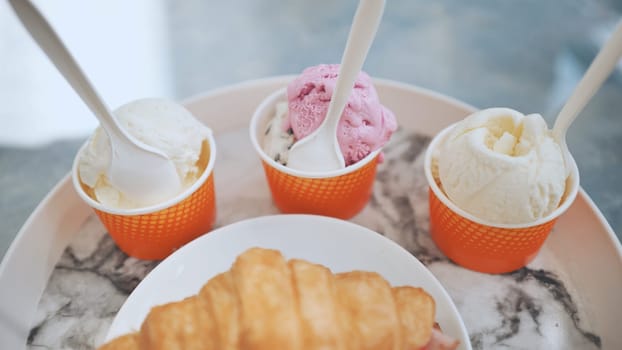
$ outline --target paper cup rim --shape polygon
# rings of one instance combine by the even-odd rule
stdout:
[[[105,206],[88,195],[83,190],[78,171],[79,161],[83,152],[90,142],[90,138],[85,141],[74,158],[71,175],[73,186],[80,197],[90,206],[95,209],[109,214],[127,216],[131,216],[155,213],[174,206],[186,199],[205,183],[208,178],[213,172],[216,158],[216,143],[212,131],[209,130],[207,138],[209,149],[210,158],[207,165],[199,178],[189,187],[177,195],[161,203],[144,207],[129,209],[122,209]]]
[[[372,152],[365,157],[354,164],[341,169],[336,170],[319,172],[315,171],[304,171],[295,169],[282,165],[267,155],[261,146],[257,136],[257,132],[261,117],[266,109],[271,107],[280,100],[286,100],[286,88],[280,88],[264,98],[254,111],[250,123],[249,132],[251,141],[255,150],[261,158],[261,159],[272,167],[284,173],[297,177],[315,179],[336,177],[352,173],[360,169],[377,157],[382,150],[382,147]]]
[[[570,180],[571,187],[565,191],[563,198],[563,202],[553,211],[547,215],[534,221],[526,223],[508,224],[496,223],[476,217],[462,209],[452,202],[439,187],[432,173],[432,162],[436,147],[446,138],[449,133],[458,123],[458,121],[446,127],[433,137],[426,150],[424,160],[424,168],[425,176],[429,186],[437,198],[446,206],[455,213],[466,219],[478,224],[485,226],[509,229],[523,229],[546,224],[552,220],[556,219],[566,211],[574,201],[578,192],[580,179],[578,169],[574,158],[570,155],[571,164],[570,175],[574,180]]]

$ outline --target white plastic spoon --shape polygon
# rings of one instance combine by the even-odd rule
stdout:
[[[345,167],[345,161],[337,140],[337,129],[341,115],[353,88],[355,80],[361,70],[372,42],[376,33],[384,10],[385,0],[361,0],[357,9],[342,58],[334,92],[330,101],[326,117],[320,125],[314,132],[302,139],[297,141],[289,151],[288,166],[294,169],[314,172],[338,170]]]
[[[34,5],[26,0],[9,0],[17,15],[31,35],[61,73],[98,119],[109,138],[112,154],[109,168],[107,174],[109,182],[129,198],[141,203],[154,204],[170,198],[179,192],[182,184],[172,161],[160,151],[133,138],[120,126],[62,42],[52,28]]]
[[[610,37],[592,62],[581,80],[559,113],[555,121],[552,131],[554,136],[561,147],[564,155],[567,173],[570,172],[569,166],[571,157],[566,141],[566,135],[569,128],[572,123],[604,82],[609,76],[622,55],[622,19],[618,24]]]

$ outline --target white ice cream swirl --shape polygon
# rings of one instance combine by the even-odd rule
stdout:
[[[198,163],[203,148],[203,144],[211,133],[210,129],[197,120],[191,113],[182,106],[171,100],[151,98],[133,101],[118,108],[114,113],[122,127],[138,140],[163,152],[174,164],[182,184],[182,191],[191,186],[198,178],[203,170],[199,168]],[[93,198],[108,208],[131,209],[155,204],[130,199],[110,184],[106,175],[111,159],[111,151],[108,138],[104,130],[100,126],[92,135],[80,158],[78,170],[81,182],[89,189]]]
[[[566,183],[566,174],[564,160],[560,146],[554,139],[543,118],[538,114],[524,115],[514,110],[505,108],[491,108],[474,113],[457,124],[440,147],[438,155],[438,168],[441,185],[448,198],[462,209],[480,219],[499,224],[522,224],[532,222],[549,214],[557,208],[564,194]]]

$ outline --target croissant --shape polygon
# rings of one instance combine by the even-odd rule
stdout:
[[[152,307],[139,331],[119,337],[102,346],[99,350],[220,349],[400,349],[428,349],[434,334],[439,333],[434,328],[435,303],[433,298],[421,288],[406,286],[392,288],[386,280],[374,272],[356,271],[334,274],[324,266],[297,259],[287,261],[279,251],[260,248],[251,248],[237,257],[231,269],[212,278],[204,285],[198,294],[182,300]],[[450,342],[451,348],[455,348],[457,342]]]

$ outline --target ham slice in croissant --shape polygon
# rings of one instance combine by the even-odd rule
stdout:
[[[359,271],[334,274],[324,266],[294,259],[288,261],[276,250],[251,248],[238,257],[230,270],[220,274],[209,280],[197,295],[152,308],[138,332],[119,337],[102,346],[100,350],[138,350],[251,349],[255,350],[270,349],[400,349],[455,349],[457,342],[434,329],[435,302],[423,289],[405,286],[392,288],[378,273]]]

